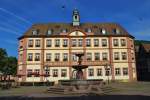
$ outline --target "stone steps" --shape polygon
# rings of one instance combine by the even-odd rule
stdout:
[[[105,94],[115,91],[115,89],[111,87],[101,87],[101,89],[103,92],[103,94]]]
[[[48,91],[47,89],[48,93],[57,94],[64,94],[65,90],[64,88],[60,87],[50,87],[49,89],[48,87]]]
[[[61,87],[57,86],[59,87],[55,86],[57,87],[51,87],[47,89],[48,93],[57,94],[80,94],[81,93],[82,95],[82,91],[78,92],[74,91],[66,91],[67,89],[66,88],[68,87]],[[83,93],[85,94],[92,93],[96,94],[94,93],[101,94],[106,94],[110,93],[114,91],[116,91],[116,89],[108,86],[103,86],[105,87],[100,87],[100,90],[96,91],[98,90],[92,90],[87,91],[87,93],[84,91]],[[93,88],[95,89],[97,87]]]

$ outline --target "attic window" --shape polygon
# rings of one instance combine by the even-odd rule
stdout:
[[[62,33],[66,33],[67,31],[67,29],[62,29]]]
[[[120,30],[118,29],[114,29],[113,32],[115,34],[120,34]]]
[[[89,28],[88,27],[85,31],[89,33],[91,33],[93,31]]]
[[[104,34],[106,34],[106,30],[103,28],[102,30],[101,28],[101,33]]]
[[[39,31],[37,30],[32,30],[32,34],[34,35],[38,35]]]
[[[48,29],[47,34],[47,35],[51,35],[52,33],[52,29]]]

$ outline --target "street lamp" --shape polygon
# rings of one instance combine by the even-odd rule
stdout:
[[[108,85],[109,83],[109,78],[111,69],[111,65],[106,64],[105,66],[104,64],[104,67],[106,71],[106,75],[108,78]]]

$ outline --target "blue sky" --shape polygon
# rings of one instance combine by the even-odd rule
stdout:
[[[17,38],[23,34],[32,24],[37,23],[59,22],[71,22],[72,20],[72,11],[75,7],[76,8],[80,11],[81,18],[81,22],[115,22],[120,24],[131,34],[137,39],[146,40],[150,40],[150,0],[0,0],[0,48],[5,48],[10,56],[16,56],[17,58]]]

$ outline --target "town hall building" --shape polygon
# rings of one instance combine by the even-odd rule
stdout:
[[[73,19],[71,23],[51,23],[35,24],[30,28],[19,38],[18,57],[18,70],[17,68],[18,80],[20,82],[44,82],[48,81],[53,82],[58,82],[58,80],[68,80],[76,78],[73,74],[74,69],[70,66],[77,65],[78,59],[75,54],[79,53],[83,53],[84,55],[82,58],[82,64],[88,65],[88,68],[83,70],[84,79],[100,79],[107,80],[108,78],[111,80],[116,80],[135,81],[136,79],[135,51],[134,50],[134,37],[127,32],[123,27],[116,23],[81,23],[80,18],[79,11],[75,9],[72,14]]]

